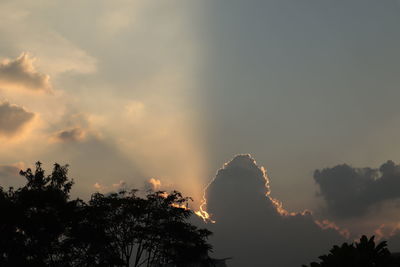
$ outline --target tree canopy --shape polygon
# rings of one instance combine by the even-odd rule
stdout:
[[[168,193],[163,191],[149,191],[144,197],[140,197],[137,190],[123,191],[108,194],[94,193],[88,202],[78,199],[71,200],[70,193],[74,181],[68,178],[68,165],[54,164],[51,174],[46,175],[41,163],[37,161],[35,170],[28,169],[19,173],[26,178],[26,185],[17,189],[12,188],[6,189],[0,187],[0,223],[0,266],[63,266],[67,267],[78,266],[136,266],[189,266],[194,262],[206,262],[210,260],[208,253],[213,247],[206,241],[211,232],[205,229],[199,229],[187,221],[193,213],[188,207],[189,198],[176,191]]]
[[[308,266],[312,267],[385,267],[400,266],[400,262],[392,257],[390,251],[388,250],[386,240],[375,245],[374,236],[367,238],[364,234],[358,242],[349,244],[345,242],[340,246],[335,245],[329,252],[331,253],[319,257],[320,261],[319,263],[313,262]],[[305,264],[303,267],[307,267]]]

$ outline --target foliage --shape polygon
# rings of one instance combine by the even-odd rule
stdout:
[[[1,212],[8,216],[3,216],[0,227],[5,230],[1,232],[2,243],[0,247],[2,253],[0,255],[0,263],[4,266],[39,266],[54,265],[61,253],[60,248],[60,240],[72,214],[74,202],[69,200],[69,193],[73,183],[67,178],[68,166],[62,166],[55,164],[51,175],[46,176],[40,162],[37,162],[35,173],[30,168],[19,173],[26,178],[27,182],[25,186],[15,191],[12,187],[7,191],[1,190]]]
[[[184,197],[178,192],[150,192],[144,197],[139,197],[136,190],[105,194],[95,193],[87,203],[79,199],[70,200],[70,193],[73,183],[68,177],[68,167],[55,164],[51,175],[46,175],[41,163],[37,162],[35,171],[28,169],[19,173],[26,178],[26,184],[23,188],[5,190],[0,187],[0,211],[4,216],[0,216],[0,266],[108,266],[160,266],[168,264],[172,266],[188,266],[194,261],[208,260],[208,253],[212,248],[206,241],[211,232],[205,229],[199,229],[187,222],[193,212],[187,208],[190,198]]]
[[[345,267],[378,267],[399,266],[395,264],[390,252],[386,247],[387,245],[385,240],[376,245],[374,241],[374,236],[368,239],[366,236],[362,236],[359,242],[351,243],[353,244],[344,243],[340,246],[335,245],[330,251],[329,255],[323,255],[319,257],[321,263],[312,262],[309,267],[336,267],[340,266]]]

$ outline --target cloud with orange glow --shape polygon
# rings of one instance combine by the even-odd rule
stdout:
[[[59,130],[55,130],[51,135],[49,139],[50,143],[62,143],[83,142],[89,139],[99,139],[100,135],[98,131],[94,130],[91,124],[91,119],[89,115],[84,113],[76,113],[66,112],[63,116],[58,123],[54,124],[54,128]]]
[[[148,183],[153,191],[159,191],[161,187],[161,181],[159,179],[151,178],[148,181]]]
[[[23,89],[33,91],[50,91],[51,89],[50,79],[49,75],[40,72],[35,68],[34,64],[35,58],[31,57],[28,53],[22,53],[19,57],[13,60],[9,59],[4,59],[0,64],[0,88]]]
[[[272,266],[299,266],[329,249],[332,243],[339,243],[345,240],[344,232],[333,224],[327,222],[317,223],[311,212],[307,211],[297,212],[289,212],[283,206],[282,202],[271,196],[270,180],[265,169],[258,166],[255,160],[248,154],[236,156],[222,167],[206,189],[205,194],[206,204],[202,208],[216,223],[206,225],[214,234],[211,240],[216,252],[215,257],[223,258],[233,256],[230,266],[263,266],[267,263]],[[291,257],[282,257],[282,250]]]
[[[6,101],[4,102],[0,102],[0,136],[10,138],[15,136],[22,132],[33,119],[35,114],[31,112],[20,106],[14,104],[10,104],[10,103]]]
[[[126,189],[126,182],[122,180],[120,180],[120,181],[109,186],[96,182],[93,186],[94,189],[98,192],[103,193],[118,192],[118,191]]]

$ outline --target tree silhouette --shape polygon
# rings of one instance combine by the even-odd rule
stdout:
[[[69,193],[73,183],[67,178],[68,167],[55,164],[51,175],[46,175],[39,162],[37,162],[35,171],[28,169],[19,173],[26,178],[27,182],[25,186],[15,191],[12,187],[6,192],[2,190],[1,195],[1,206],[3,214],[7,214],[6,218],[1,221],[2,235],[6,240],[1,247],[0,261],[3,266],[56,266],[62,253],[60,246],[60,241],[72,215],[74,202],[69,201]]]
[[[102,216],[102,212],[82,201],[79,201],[75,208],[74,215],[71,221],[70,227],[66,228],[65,238],[62,243],[64,253],[63,261],[65,266],[85,266],[89,267],[94,266],[123,266],[123,261],[120,259],[119,254],[111,245],[111,237],[106,235],[104,220]]]
[[[187,221],[193,213],[187,206],[190,199],[175,191],[168,193],[162,191],[150,192],[144,197],[139,197],[136,190],[105,194],[95,193],[87,203],[80,199],[70,200],[70,191],[74,182],[68,178],[68,165],[54,164],[51,175],[46,175],[41,163],[37,161],[35,171],[28,169],[19,173],[26,179],[26,185],[16,190],[12,188],[5,190],[0,187],[0,211],[4,216],[0,216],[0,266],[58,266],[63,267],[126,266],[161,266],[165,265],[178,267],[209,260],[208,253],[212,247],[206,241],[211,232],[205,229],[199,229]]]
[[[130,261],[136,245],[138,241],[141,230],[139,227],[140,222],[143,218],[145,206],[145,200],[138,198],[135,194],[135,190],[129,192],[123,191],[116,193],[105,195],[99,193],[93,194],[89,203],[90,207],[90,224],[96,224],[101,226],[101,234],[108,243],[109,248],[108,249],[111,254],[117,255],[121,262],[125,266],[130,266]]]
[[[359,241],[351,244],[345,243],[340,246],[335,246],[331,249],[329,254],[320,256],[320,263],[312,262],[309,267],[336,267],[340,266],[347,267],[380,267],[399,266],[397,262],[397,265],[391,255],[390,251],[386,247],[387,245],[385,240],[376,245],[374,241],[374,236],[368,239],[364,234]],[[302,266],[306,267],[308,266],[304,265]]]
[[[108,255],[108,259],[119,258],[112,264],[127,266],[152,266],[166,264],[172,264],[176,266],[185,266],[190,261],[200,259],[212,249],[205,239],[212,233],[204,229],[199,229],[185,221],[194,213],[186,207],[189,199],[184,197],[178,192],[174,191],[169,194],[162,191],[149,193],[144,199],[136,196],[136,191],[123,191],[106,195],[98,193],[92,195],[86,214],[87,228],[97,225],[98,236],[103,237],[93,244],[87,243],[91,248],[101,243],[109,249],[100,255]]]
[[[174,191],[169,194],[161,191],[151,193],[147,195],[147,207],[146,212],[142,226],[144,230],[144,234],[139,242],[142,246],[144,253],[144,261],[137,257],[135,262],[137,267],[144,263],[147,266],[171,264],[175,266],[187,266],[191,263],[200,261],[204,258],[208,259],[207,254],[212,248],[206,241],[211,232],[205,229],[199,229],[186,221],[193,213],[187,206],[190,199],[182,196],[179,192]]]

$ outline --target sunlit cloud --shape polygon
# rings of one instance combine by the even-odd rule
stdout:
[[[96,192],[103,193],[107,193],[118,192],[118,191],[127,189],[127,186],[125,181],[121,180],[118,182],[107,186],[98,182],[97,182],[93,185],[93,189],[94,188]]]
[[[32,121],[35,116],[35,114],[31,112],[20,106],[14,104],[10,104],[10,103],[6,101],[4,102],[0,102],[0,136],[9,138],[14,137],[18,135],[26,129],[28,125]]]
[[[252,184],[254,190],[259,192],[263,189],[266,202],[266,206],[271,205],[276,213],[283,217],[309,216],[313,214],[308,209],[300,212],[291,212],[285,209],[282,202],[271,195],[270,180],[267,174],[266,169],[262,166],[258,166],[256,161],[248,154],[236,155],[231,161],[224,164],[222,169],[219,170],[216,176],[206,187],[200,212],[201,217],[211,218],[214,217],[207,212],[207,202],[208,194],[212,194],[207,190],[211,190],[215,183],[220,182],[216,179],[225,179],[228,185],[232,187],[235,185],[238,186],[237,181],[227,181],[227,177],[231,176],[233,180],[235,179],[235,176],[244,175],[252,175],[259,178],[254,180],[251,176],[248,182]],[[244,204],[251,200],[245,199]],[[339,229],[334,227],[325,227],[326,228]],[[259,189],[256,188],[256,183],[258,183]],[[320,224],[326,225],[326,221]],[[260,184],[262,180],[264,184]],[[221,192],[224,188],[220,188]],[[239,178],[243,179],[244,177]]]
[[[161,181],[159,179],[151,178],[148,181],[148,182],[150,186],[153,191],[159,191],[161,188]]]
[[[19,57],[13,60],[9,59],[4,59],[0,64],[0,88],[21,89],[37,91],[49,91],[51,88],[50,79],[49,75],[40,72],[35,68],[34,64],[35,58],[31,57],[28,53],[22,53]]]
[[[90,115],[83,113],[73,113],[67,112],[54,127],[57,128],[61,128],[61,130],[58,130],[51,134],[49,141],[52,142],[68,143],[73,142],[82,142],[90,138],[101,138],[101,134],[92,127],[92,118]]]
[[[176,1],[164,4],[136,1],[116,1],[111,4],[106,1],[90,1],[86,4],[92,8],[90,13],[74,2],[56,5],[49,1],[42,2],[28,1],[23,6],[12,1],[0,2],[0,32],[5,41],[0,44],[0,57],[7,58],[26,50],[37,59],[34,64],[35,71],[52,77],[48,81],[53,90],[53,94],[34,94],[28,99],[22,90],[2,90],[0,94],[12,103],[18,103],[40,116],[40,126],[26,139],[17,145],[1,144],[1,149],[5,148],[15,160],[20,151],[26,161],[34,161],[42,158],[70,163],[72,171],[76,171],[78,177],[82,176],[82,187],[86,193],[97,182],[100,187],[103,183],[110,188],[119,178],[142,187],[150,176],[162,180],[163,187],[177,189],[199,201],[201,197],[204,180],[207,172],[204,139],[197,119],[199,114],[193,104],[196,100],[193,85],[195,62],[197,56],[195,36],[186,22],[191,19],[183,6]],[[93,23],[80,24],[71,29],[53,18],[70,17],[69,9],[76,11],[73,16],[78,20],[82,18]],[[92,176],[94,171],[86,170],[87,165],[96,167],[96,173],[101,175],[101,182]],[[85,114],[83,120],[73,114]],[[99,164],[100,157],[104,164]]]
[[[39,3],[35,1],[24,1],[23,5],[14,1],[2,1],[0,4],[0,32],[3,37],[4,42],[0,45],[0,55],[4,56],[3,51],[11,51],[15,53],[15,51],[28,51],[40,59],[37,63],[40,69],[51,75],[52,80],[60,74],[68,72],[79,73],[94,73],[97,69],[97,63],[96,59],[58,31],[54,30],[51,23],[42,23],[43,21],[36,16],[52,5],[50,1],[42,1]]]
[[[96,182],[93,186],[96,191],[100,192],[104,192],[106,187],[105,186],[100,184],[101,183]]]
[[[315,222],[317,225],[323,229],[333,229],[337,231],[343,236],[347,238],[350,238],[350,233],[348,229],[342,228],[337,225],[333,222],[326,219],[320,221],[319,220],[315,220]]]

